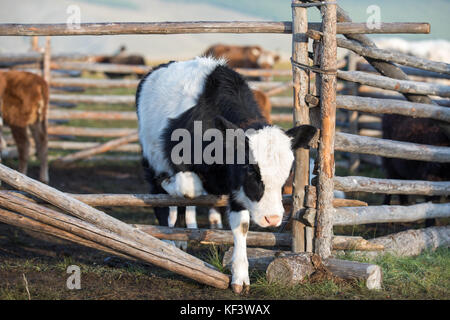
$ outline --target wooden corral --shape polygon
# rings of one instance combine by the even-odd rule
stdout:
[[[291,233],[272,233],[248,232],[248,245],[291,247],[289,252],[279,252],[249,249],[249,264],[265,270],[270,281],[288,284],[297,283],[318,270],[325,270],[337,277],[364,279],[369,289],[381,288],[381,270],[378,266],[334,259],[335,250],[355,250],[378,254],[387,251],[402,255],[405,251],[392,243],[405,244],[407,238],[416,253],[427,248],[436,248],[422,243],[416,245],[414,235],[392,235],[381,240],[366,240],[359,237],[344,237],[333,234],[333,226],[338,225],[415,221],[423,219],[449,217],[449,203],[427,203],[410,206],[372,206],[350,199],[334,199],[333,190],[391,194],[450,195],[450,181],[413,181],[369,178],[356,176],[342,177],[335,176],[335,151],[376,156],[445,163],[450,162],[450,147],[434,146],[362,136],[360,130],[380,130],[380,121],[362,121],[366,114],[396,114],[437,120],[445,126],[450,122],[450,114],[446,107],[435,104],[429,96],[450,97],[449,85],[409,80],[408,74],[448,79],[450,74],[449,65],[378,49],[365,33],[429,33],[429,25],[425,23],[383,23],[379,29],[369,29],[365,23],[354,23],[335,2],[302,1],[292,0],[292,22],[215,22],[99,23],[81,24],[80,29],[68,29],[65,24],[0,25],[0,36],[58,36],[132,34],[222,33],[269,33],[292,34],[292,70],[237,70],[245,76],[293,76],[289,81],[250,82],[251,86],[264,90],[271,98],[272,107],[292,107],[293,114],[272,114],[272,121],[294,121],[294,125],[311,124],[321,129],[317,146],[318,177],[309,182],[310,150],[303,149],[296,152],[293,194],[282,200],[293,205]],[[142,260],[168,269],[217,288],[228,288],[229,278],[204,262],[159,240],[186,240],[210,243],[230,244],[233,240],[229,231],[167,228],[154,226],[128,225],[93,207],[128,206],[165,206],[174,205],[227,206],[227,197],[206,196],[193,199],[180,199],[163,195],[68,195],[26,177],[0,164],[0,179],[24,193],[0,191],[0,221],[13,225],[50,234],[123,257]],[[152,69],[147,66],[110,65],[67,61],[68,55],[62,58],[52,57],[48,39],[45,52],[14,56],[0,54],[0,63],[43,63],[41,72],[53,88],[135,88],[139,80],[99,80],[51,77],[50,70],[68,70],[144,74]],[[60,141],[49,141],[50,147],[80,151],[55,160],[62,162],[72,162],[112,150],[132,152],[140,152],[135,128],[85,128],[50,124],[48,134],[55,136],[86,136],[115,138],[104,143]],[[126,120],[136,121],[134,112],[68,110],[52,106],[48,118],[53,121],[80,119]],[[51,103],[135,104],[134,96],[63,94],[51,93]],[[395,92],[398,96],[357,97],[366,87]],[[347,132],[337,132],[336,109],[349,110],[350,122],[342,127]],[[432,237],[447,239],[441,243],[448,246],[448,226],[436,229],[417,231]],[[315,6],[321,11],[323,22],[307,23],[307,9]],[[337,46],[353,51],[353,55],[343,62],[337,61]],[[350,159],[350,168],[356,171],[359,161],[365,161],[362,155]],[[293,97],[275,97],[278,93],[293,89]],[[310,37],[314,42],[312,60],[307,50]],[[357,54],[365,59],[367,64],[359,65]],[[394,63],[416,70],[401,68]]]

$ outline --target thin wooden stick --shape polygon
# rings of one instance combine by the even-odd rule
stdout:
[[[56,160],[57,162],[66,163],[70,163],[81,159],[88,158],[91,156],[113,150],[121,146],[129,143],[138,141],[139,137],[137,132],[127,136],[112,140],[94,147],[87,149],[74,153],[67,155]]]

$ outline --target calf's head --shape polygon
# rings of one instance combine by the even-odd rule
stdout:
[[[300,125],[285,132],[276,126],[266,126],[260,130],[246,131],[245,144],[246,159],[244,164],[238,164],[228,165],[228,182],[232,190],[232,202],[249,211],[252,221],[262,227],[275,227],[281,224],[284,211],[282,200],[282,188],[290,173],[294,158],[293,150],[297,148],[308,148],[310,142],[316,134],[317,129],[308,125]],[[223,125],[230,129],[238,129],[235,125],[223,120]]]

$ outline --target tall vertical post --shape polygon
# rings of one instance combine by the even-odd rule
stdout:
[[[292,59],[300,63],[308,65],[308,38],[306,34],[308,29],[307,10],[306,8],[292,6],[292,13],[293,34],[292,43]],[[309,150],[305,149],[298,149],[295,153],[294,178],[293,181],[293,217],[304,207],[305,187],[309,182]],[[309,82],[309,76],[306,71],[293,66],[293,88],[294,104],[293,117],[295,126],[302,124],[309,124],[309,112],[305,97],[308,92]],[[292,251],[297,252],[304,252],[306,249],[305,236],[305,225],[294,219],[292,222]],[[303,2],[301,1],[291,0],[293,4]]]
[[[336,109],[336,97],[337,81],[336,77],[337,59],[336,30],[336,4],[329,4],[321,6],[322,22],[322,29],[323,35],[322,39],[321,68],[323,73],[321,74],[320,103],[320,115],[321,127],[319,145],[319,168],[317,192],[317,207],[315,237],[315,252],[323,258],[328,258],[331,254],[331,243],[333,231],[333,196],[334,186],[333,179],[335,170],[334,165],[334,147],[335,131]]]

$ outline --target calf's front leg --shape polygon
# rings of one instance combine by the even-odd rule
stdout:
[[[229,218],[230,225],[234,239],[234,247],[232,259],[232,283],[231,281],[232,288],[235,293],[248,292],[250,288],[250,283],[248,271],[248,265],[246,239],[250,221],[249,212],[245,209],[240,211],[230,211]]]

